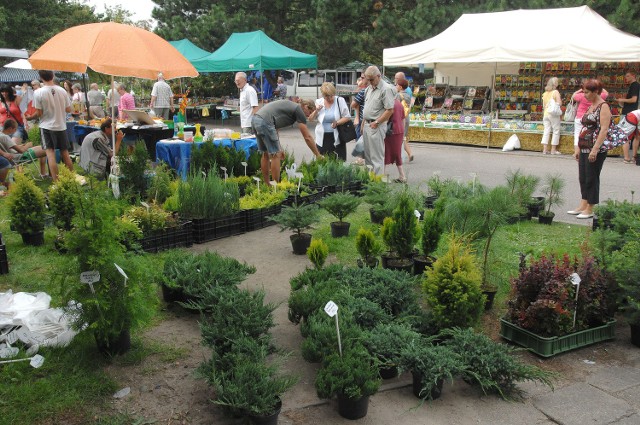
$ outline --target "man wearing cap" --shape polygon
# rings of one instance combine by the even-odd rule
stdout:
[[[168,120],[170,116],[170,112],[173,113],[175,109],[173,102],[173,93],[171,88],[164,78],[162,73],[158,73],[158,79],[156,83],[154,83],[151,94],[150,108],[153,109],[156,116],[161,117],[165,120]]]
[[[252,86],[247,83],[247,75],[243,72],[237,72],[234,81],[240,92],[240,98],[239,105],[240,109],[241,127],[243,133],[253,133],[252,126],[252,118],[259,109],[258,99],[256,90]]]

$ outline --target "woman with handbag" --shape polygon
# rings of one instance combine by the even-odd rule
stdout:
[[[543,154],[561,154],[557,149],[560,139],[561,107],[562,103],[560,95],[557,89],[558,81],[558,77],[550,77],[546,84],[545,92],[542,96],[544,114],[543,121],[544,130],[541,142],[543,146]],[[551,151],[548,150],[548,144],[551,136]]]
[[[351,115],[346,101],[341,97],[336,95],[336,88],[332,83],[326,82],[321,85],[320,91],[323,96],[315,101],[316,106],[316,110],[308,119],[317,118],[317,124],[315,130],[315,141],[319,151],[323,156],[333,152],[341,161],[346,161],[346,144],[340,141],[339,135],[337,127],[351,120]]]
[[[584,83],[583,88],[584,96],[591,104],[582,117],[582,128],[578,143],[579,153],[574,156],[578,162],[579,168],[579,179],[581,194],[581,200],[578,207],[566,213],[575,215],[580,219],[593,218],[593,207],[599,202],[600,173],[608,152],[603,146],[608,133],[612,117],[610,107],[601,97],[602,85],[599,80],[591,79]]]
[[[16,96],[12,86],[4,84],[0,88],[0,124],[3,125],[6,120],[11,118],[18,123],[18,128],[16,132],[11,135],[14,139],[19,139],[18,143],[27,140],[28,138],[24,125],[24,122],[20,105],[22,99],[21,96]]]
[[[580,151],[578,145],[579,136],[582,128],[581,120],[587,109],[591,106],[591,102],[586,99],[583,88],[579,88],[571,97],[571,101],[577,103],[576,114],[574,120],[574,157],[578,157]],[[600,97],[604,100],[606,100],[608,96],[607,90],[603,88]],[[589,79],[585,78],[582,82],[582,86]]]

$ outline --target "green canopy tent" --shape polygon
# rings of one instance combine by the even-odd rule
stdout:
[[[233,33],[223,45],[210,55],[191,62],[199,73],[215,72],[260,71],[260,78],[263,79],[265,70],[296,69],[317,69],[317,56],[297,51],[287,47],[273,40],[262,31],[257,31],[242,33]],[[263,87],[263,81],[260,86]]]
[[[222,72],[256,70],[297,69],[317,68],[317,56],[296,51],[278,43],[269,37],[262,30],[252,32],[242,33],[233,33],[227,41],[217,50],[208,56],[192,62],[198,72]]]
[[[205,57],[212,54],[211,53],[197,46],[189,40],[187,38],[175,41],[168,41],[174,47],[188,60],[193,63],[194,61]]]

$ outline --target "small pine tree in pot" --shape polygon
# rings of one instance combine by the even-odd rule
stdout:
[[[44,194],[35,184],[32,180],[23,174],[17,173],[13,184],[10,189],[8,199],[9,211],[12,226],[17,232],[21,234],[23,241],[26,245],[33,245],[35,246],[44,244],[44,224],[45,202]]]
[[[358,232],[356,238],[356,248],[361,257],[358,261],[358,266],[361,268],[365,266],[373,268],[377,267],[379,261],[377,257],[381,250],[381,248],[372,231],[361,227]]]
[[[418,255],[414,255],[414,272],[416,275],[420,275],[424,273],[425,269],[433,264],[434,259],[431,255],[437,247],[442,232],[439,218],[437,210],[426,210],[424,215],[423,226],[422,224],[420,245],[422,253]]]
[[[417,226],[418,220],[415,214],[415,204],[408,191],[403,191],[399,196],[397,206],[393,213],[393,218],[394,222],[391,228],[391,243],[395,252],[399,255],[397,259],[390,260],[388,265],[392,268],[395,268],[411,272],[413,267],[413,252],[417,231]]]
[[[360,199],[351,194],[345,193],[335,193],[328,196],[319,202],[320,207],[326,210],[340,221],[336,222],[331,222],[331,232],[333,237],[341,237],[348,236],[349,234],[350,223],[343,221],[347,216],[355,212],[360,203]]]
[[[312,204],[298,204],[296,203],[290,206],[283,206],[281,212],[275,216],[271,216],[269,219],[274,221],[280,226],[281,231],[288,230],[295,231],[290,237],[294,255],[305,255],[311,243],[311,235],[307,233],[303,233],[303,230],[312,228],[312,225],[318,221],[318,209],[316,205]]]

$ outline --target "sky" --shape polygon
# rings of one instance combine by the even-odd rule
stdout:
[[[105,5],[111,7],[118,5],[121,5],[123,9],[130,11],[133,15],[131,20],[135,21],[149,19],[151,19],[151,12],[155,4],[150,0],[84,0],[90,6],[94,6],[97,13],[103,13],[105,9]]]

